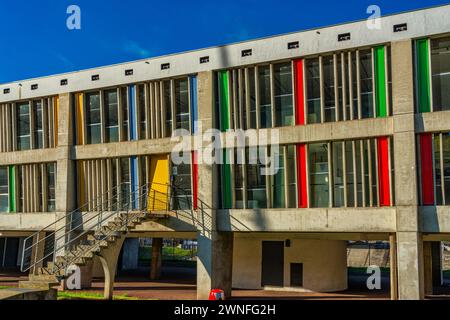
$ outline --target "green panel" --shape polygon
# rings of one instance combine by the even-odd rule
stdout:
[[[229,99],[228,76],[228,71],[221,71],[218,73],[219,89],[220,117],[220,123],[221,131],[224,132],[228,129],[230,129],[230,106]],[[231,150],[224,149],[222,169],[222,188],[223,208],[228,209],[232,208],[232,191],[231,166],[230,162],[231,156]]]
[[[221,131],[225,131],[230,128],[230,107],[229,100],[228,77],[228,71],[221,71],[218,73],[219,83],[219,92],[220,114],[220,123]]]
[[[13,166],[9,166],[9,203],[10,209],[9,207],[9,212],[16,212],[15,190],[15,167]]]
[[[386,76],[385,53],[385,46],[381,46],[374,49],[375,56],[374,60],[375,66],[375,85],[376,93],[375,91],[376,97],[376,117],[387,117],[387,105],[386,82]]]
[[[431,112],[430,93],[430,86],[429,53],[429,43],[428,39],[421,39],[416,41],[416,51],[417,65],[416,69],[417,75],[417,94],[418,106],[419,112]]]

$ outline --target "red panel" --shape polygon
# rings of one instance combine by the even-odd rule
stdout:
[[[389,163],[389,137],[381,137],[377,139],[378,167],[379,188],[379,192],[380,206],[391,206],[390,199],[390,186]]]
[[[298,208],[307,208],[308,204],[307,184],[306,155],[306,144],[299,144],[295,147],[297,147],[297,175],[298,197]]]
[[[433,171],[432,138],[432,134],[428,133],[420,134],[420,153],[421,165],[422,201],[422,205],[434,205],[434,190]]]
[[[295,88],[296,96],[295,107],[295,111],[296,125],[305,125],[305,116],[304,93],[303,70],[303,59],[299,59],[294,61],[294,70]]]
[[[197,151],[192,151],[192,183],[193,203],[193,208],[195,211],[198,207],[198,158]]]

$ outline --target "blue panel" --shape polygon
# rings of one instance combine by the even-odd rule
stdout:
[[[195,76],[190,76],[190,93],[191,113],[191,127],[192,133],[197,133],[198,131],[198,126],[197,122],[198,120],[198,105],[197,84],[197,77]]]
[[[137,133],[136,112],[136,105],[135,94],[136,90],[134,85],[130,85],[129,88],[129,118],[130,136],[130,140],[136,140],[137,138]]]
[[[136,156],[132,156],[131,159],[130,163],[131,167],[131,181],[132,195],[133,193],[132,200],[132,208],[137,210],[138,206],[138,199],[139,195],[138,190],[139,190],[138,173],[138,159]]]

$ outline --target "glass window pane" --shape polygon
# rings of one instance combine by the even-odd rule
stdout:
[[[56,181],[56,165],[53,163],[48,163],[47,166],[47,195],[48,209],[47,207],[48,212],[52,212],[56,210],[56,195],[55,191]]]
[[[0,167],[0,212],[8,212],[9,210],[9,194],[8,173],[8,167]]]
[[[252,129],[256,129],[256,100],[255,79],[255,69],[253,68],[249,68],[248,71],[249,92],[250,98],[250,128]]]
[[[431,40],[431,56],[432,74],[433,108],[434,111],[450,110],[450,36],[445,38]]]
[[[235,163],[233,164],[234,170],[234,176],[235,182],[234,180],[235,192],[235,207],[236,209],[240,209],[244,208],[244,203],[243,194],[244,190],[243,186],[244,184],[244,180],[243,173],[244,175],[243,166],[243,159],[239,159],[239,162],[238,159],[238,152],[242,152],[239,150],[235,149],[234,154]]]
[[[275,112],[276,126],[289,126],[294,124],[293,107],[293,98],[292,75],[292,69],[291,64],[289,61],[288,63],[274,64],[274,81],[275,103]]]
[[[308,59],[306,65],[306,71],[307,93],[307,117],[308,123],[321,123],[321,112],[320,89],[320,81],[319,62],[319,58],[313,59]]]
[[[30,116],[29,103],[21,103],[17,105],[17,138],[18,150],[30,150]]]
[[[329,179],[328,150],[328,145],[325,143],[317,143],[313,144],[308,144],[308,153],[310,169],[310,180],[311,202],[312,207],[329,207]]]
[[[34,147],[35,149],[39,149],[43,148],[43,126],[42,122],[43,118],[43,108],[41,99],[33,102],[34,112],[34,125],[35,129],[34,134]]]
[[[333,162],[332,163],[333,173],[334,195],[334,207],[340,207],[344,206],[344,183],[343,160],[343,142],[333,142],[332,145]]]
[[[104,101],[105,116],[106,142],[115,142],[119,141],[119,134],[118,111],[118,107],[117,90],[113,89],[114,90],[108,90],[104,92],[104,96],[105,102]]]
[[[443,205],[441,175],[441,165],[440,144],[440,135],[435,133],[434,138],[434,150],[435,170],[435,174],[436,196],[436,204],[439,205]]]
[[[247,200],[248,198],[247,208],[267,208],[266,187],[266,176],[261,174],[263,166],[261,164],[258,160],[258,153],[259,153],[257,148],[246,148],[246,163],[248,163],[247,168]]]
[[[268,128],[272,127],[271,95],[270,76],[270,66],[263,66],[259,68],[259,85],[260,107],[260,124],[261,128]]]
[[[364,50],[360,52],[360,75],[361,97],[361,106],[362,118],[369,118],[374,116],[373,109],[373,87],[372,80],[373,82],[372,71],[372,55],[371,50]]]
[[[140,122],[140,127],[139,125],[140,131],[140,139],[145,139],[146,137],[146,125],[147,121],[146,116],[145,93],[145,85],[143,84],[139,84],[138,87],[138,107]]]
[[[297,208],[297,185],[296,162],[296,149],[295,145],[288,145],[287,148],[287,169],[289,173],[287,175],[289,197],[289,201],[288,208]]]
[[[271,176],[272,184],[273,195],[272,208],[285,208],[285,183],[284,179],[285,175],[284,160],[284,154],[283,147],[270,147],[274,149],[271,152],[271,156],[278,157],[278,163],[276,167],[275,175]]]
[[[121,98],[122,115],[123,121],[123,140],[125,141],[129,141],[129,129],[128,122],[129,124],[128,115],[128,88],[126,87],[122,87],[120,88]]]
[[[445,200],[445,204],[448,205],[450,204],[450,133],[443,133],[442,137],[443,141],[443,164],[444,178]]]
[[[353,142],[349,141],[346,141],[345,144],[346,159],[346,163],[347,195],[347,203],[349,207],[351,207],[355,205],[354,187],[354,176],[353,155]]]
[[[190,132],[190,123],[189,104],[188,81],[187,77],[182,79],[175,80],[175,95],[176,125],[176,129],[184,129]]]
[[[100,94],[97,92],[93,93],[86,93],[86,111],[87,115],[86,120],[87,142],[88,144],[92,144],[101,143],[101,127],[100,104]]]
[[[172,179],[175,189],[172,200],[172,208],[176,210],[190,209],[192,207],[192,203],[191,196],[192,198],[191,183],[191,163],[182,163],[178,165],[172,164]]]
[[[164,97],[165,118],[165,123],[166,137],[170,137],[172,134],[172,121],[171,100],[171,88],[170,81],[164,81],[163,85]]]
[[[324,104],[325,122],[329,122],[336,121],[335,93],[334,72],[334,63],[333,56],[323,57],[323,73],[324,93],[325,97],[324,98]]]

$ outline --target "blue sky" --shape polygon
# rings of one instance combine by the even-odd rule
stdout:
[[[230,1],[196,0],[173,1],[135,0],[38,0],[14,1],[0,0],[0,27],[2,31],[2,37],[0,49],[0,83],[95,67],[188,50],[223,44],[367,18],[366,8],[373,4],[380,6],[382,15],[449,3],[441,0],[346,0],[345,2],[333,0],[307,1],[300,0],[288,1],[250,0]],[[73,4],[81,8],[81,30],[70,30],[66,27],[67,7]]]

